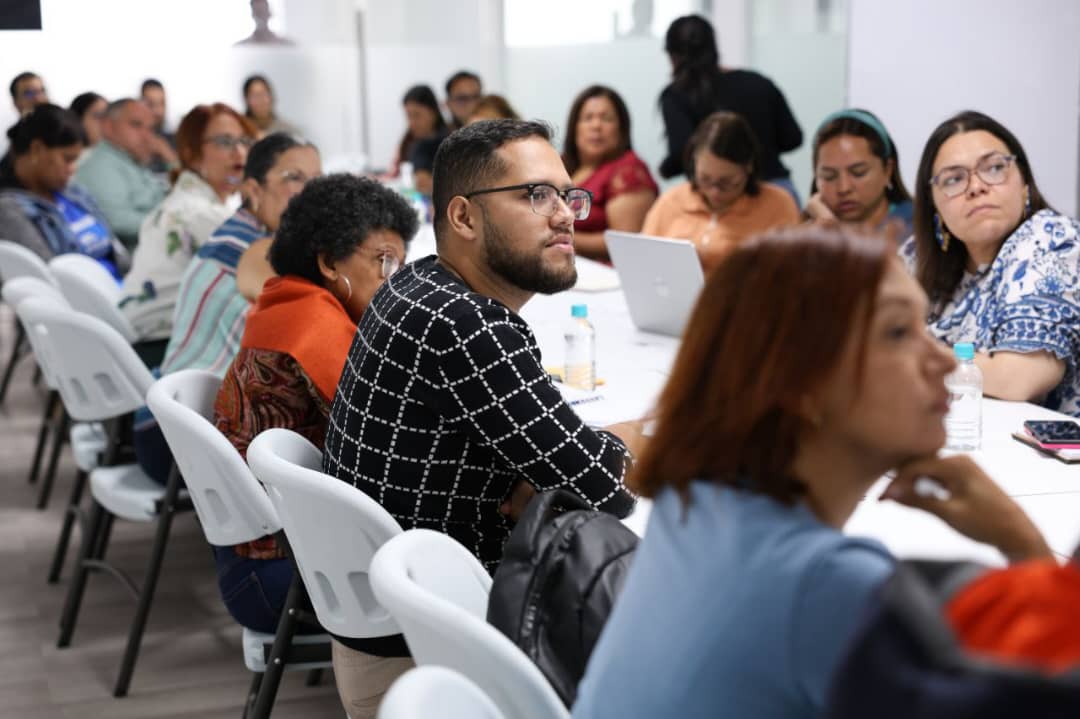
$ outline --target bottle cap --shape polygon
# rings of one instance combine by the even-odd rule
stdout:
[[[571,306],[571,313],[572,317],[577,318],[588,318],[588,312],[587,305],[583,304],[576,304]]]
[[[974,343],[956,343],[953,347],[955,357],[959,360],[964,361],[973,360],[975,353]]]

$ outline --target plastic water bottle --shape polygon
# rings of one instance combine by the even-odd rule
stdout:
[[[565,329],[564,383],[571,387],[591,391],[596,387],[595,362],[595,331],[588,319],[587,305],[577,304],[571,307],[571,318]]]
[[[970,343],[959,343],[954,345],[954,354],[958,362],[957,368],[946,377],[945,383],[950,395],[949,411],[945,419],[945,426],[947,434],[947,448],[951,450],[969,451],[978,449],[981,441],[981,410],[983,383],[982,371],[974,364],[974,345]]]

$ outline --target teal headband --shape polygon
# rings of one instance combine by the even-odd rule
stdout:
[[[834,121],[840,119],[853,119],[871,128],[879,137],[883,144],[887,159],[892,156],[892,146],[887,133],[884,127],[878,119],[866,111],[855,109],[846,109],[832,113],[825,118],[820,125],[816,134],[820,134],[822,128]]]

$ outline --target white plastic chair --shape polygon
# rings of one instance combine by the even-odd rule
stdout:
[[[333,634],[355,638],[375,638],[401,633],[397,623],[375,598],[368,577],[369,565],[377,550],[388,540],[401,534],[400,525],[377,503],[361,491],[321,472],[322,453],[304,437],[285,429],[270,429],[259,434],[249,445],[247,459],[254,473],[265,486],[284,528],[320,624]]]
[[[460,672],[478,685],[493,701],[507,719],[564,719],[570,715],[554,690],[534,663],[509,639],[485,620],[488,597],[492,580],[479,562],[468,550],[447,535],[426,529],[415,529],[403,533],[385,544],[377,553],[371,565],[371,581],[376,597],[399,622],[417,665],[441,665]]]
[[[36,505],[41,510],[48,504],[64,434],[69,423],[67,416],[53,418],[60,400],[52,373],[47,363],[39,358],[38,365],[49,391],[34,453],[29,478],[31,484],[37,480],[43,455],[51,427],[54,435],[52,450],[45,476],[40,487]],[[103,427],[98,423],[80,423],[71,424],[69,438],[79,472],[87,473],[97,466],[99,456],[106,446],[106,439]],[[12,278],[4,283],[2,293],[4,301],[14,308],[25,299],[38,297],[65,308],[70,306],[59,289],[53,284],[35,276],[24,275]],[[34,337],[23,333],[34,350]],[[85,478],[77,478],[76,483],[84,482]],[[23,329],[20,321],[19,328]]]
[[[378,719],[428,719],[433,716],[442,719],[505,719],[503,715],[488,696],[474,683],[459,673],[440,666],[427,665],[415,668],[405,673],[393,684],[381,703],[378,713]]]
[[[248,445],[247,460],[256,477],[263,483],[285,531],[302,583],[293,585],[298,590],[305,588],[320,624],[333,634],[354,638],[375,638],[397,635],[401,630],[388,612],[376,601],[368,579],[368,569],[375,552],[384,542],[401,533],[401,528],[385,510],[361,491],[321,472],[322,453],[306,439],[288,429],[276,428],[263,431]],[[258,708],[264,699],[261,692]]]
[[[267,494],[233,445],[212,423],[214,403],[222,380],[209,371],[190,369],[172,373],[158,380],[147,394],[147,404],[157,420],[184,480],[208,543],[219,546],[231,546],[274,534],[281,529],[281,523]],[[326,634],[290,636],[287,648],[300,644],[310,654],[313,645],[321,644],[326,657],[324,661],[283,663],[273,667],[268,677],[263,676],[267,669],[265,648],[274,644],[275,635],[258,632],[245,628],[243,634],[244,663],[255,675],[249,695],[249,703],[253,702],[263,682],[267,682],[267,713],[272,705],[281,669],[322,669],[330,666],[330,638]]]
[[[21,245],[8,241],[0,240],[0,283],[6,285],[17,278],[35,278],[56,287],[56,283],[45,262],[32,251]],[[18,361],[25,351],[24,333],[22,326],[18,324],[16,330],[16,337],[0,383],[0,404],[4,399]],[[14,303],[5,299],[13,308]]]
[[[4,240],[0,240],[0,281],[6,282],[16,277],[26,276],[35,277],[55,285],[55,282],[44,260],[31,250],[19,244]]]
[[[115,465],[120,445],[116,420],[142,406],[154,379],[128,342],[113,327],[101,319],[66,308],[40,298],[28,298],[15,309],[27,332],[35,337],[35,351],[41,354],[50,368],[69,417],[83,421],[113,421],[104,464],[90,472],[89,483],[94,502],[83,535],[77,568],[69,590],[61,620],[58,648],[69,646],[90,571],[104,570],[121,580],[135,596],[138,603],[114,693],[115,697],[126,694],[161,567],[174,513],[191,507],[185,491],[181,491],[178,472],[174,472],[165,488],[151,480],[136,464]],[[138,522],[157,522],[157,529],[141,589],[123,572],[103,560],[115,516]],[[57,558],[62,563],[64,547],[58,547]]]
[[[119,309],[118,304],[124,295],[116,280],[99,262],[88,256],[75,253],[68,253],[53,258],[48,265],[60,288],[72,307],[105,321],[117,330],[129,344],[139,339],[129,319]]]

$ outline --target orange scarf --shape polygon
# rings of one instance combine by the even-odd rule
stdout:
[[[1031,561],[987,573],[964,588],[953,597],[946,608],[949,621],[966,649],[1007,662],[1038,666],[1052,672],[1080,667],[1080,624],[1077,620],[1077,610],[1080,605],[1080,570],[1074,562],[1059,567],[1052,561]]]
[[[348,315],[340,302],[326,289],[296,275],[268,279],[246,321],[241,348],[269,350],[287,354],[296,361],[328,402],[333,399],[357,326]]]

